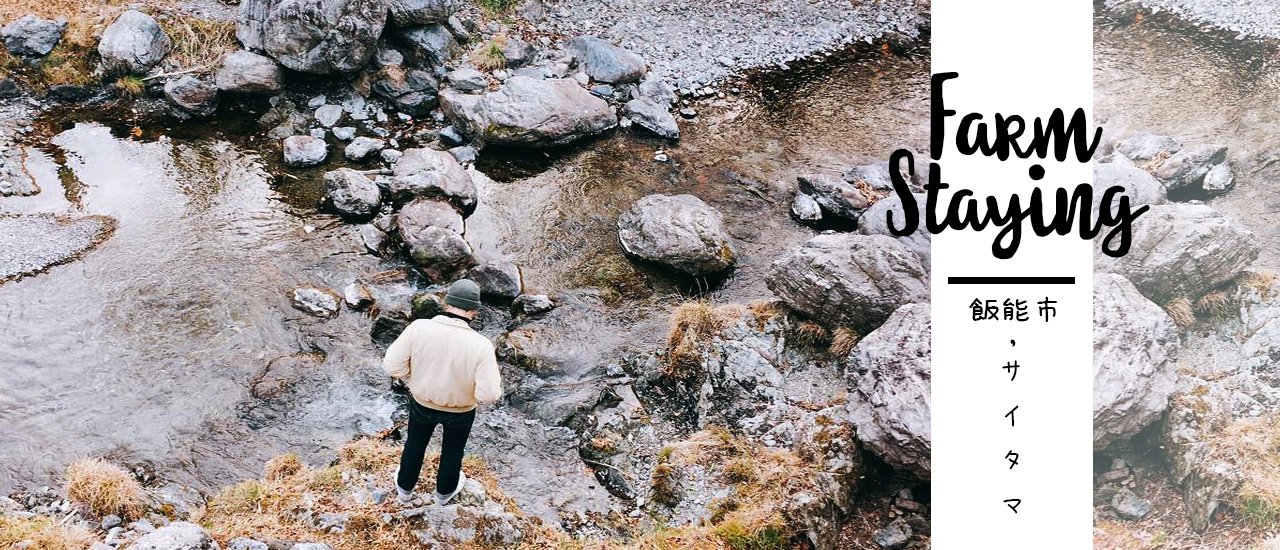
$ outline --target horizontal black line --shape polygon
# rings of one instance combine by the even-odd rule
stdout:
[[[1003,277],[995,276],[979,276],[977,277],[948,277],[948,284],[1075,284],[1075,277],[1066,276],[1062,277],[1056,276],[1007,276]]]

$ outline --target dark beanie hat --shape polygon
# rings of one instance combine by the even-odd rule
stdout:
[[[448,290],[445,299],[445,304],[469,311],[479,309],[480,305],[481,290],[476,283],[468,279],[460,279],[452,284]]]

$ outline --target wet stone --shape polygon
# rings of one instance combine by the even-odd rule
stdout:
[[[330,290],[314,286],[305,286],[293,290],[289,297],[294,308],[317,317],[328,318],[336,317],[339,313],[342,297]]]

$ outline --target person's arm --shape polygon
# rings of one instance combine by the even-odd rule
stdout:
[[[406,381],[411,374],[411,341],[412,323],[396,339],[388,348],[381,367],[390,377]]]
[[[495,352],[491,345],[482,354],[480,364],[476,372],[474,396],[479,403],[492,403],[501,398],[503,393],[501,379]]]

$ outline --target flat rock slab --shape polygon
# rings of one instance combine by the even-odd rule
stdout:
[[[31,215],[0,215],[0,283],[40,273],[53,266],[73,261],[108,238],[115,229],[116,223],[113,218],[95,215],[83,216],[69,216],[46,214]]]

